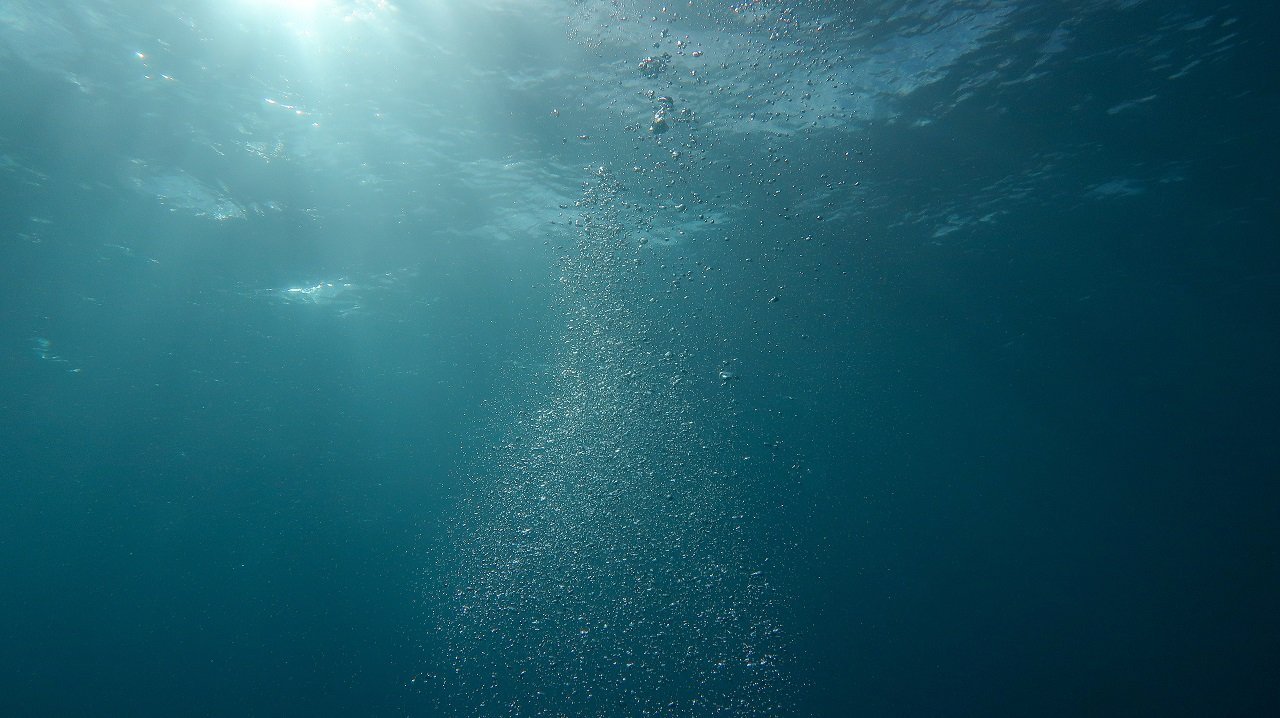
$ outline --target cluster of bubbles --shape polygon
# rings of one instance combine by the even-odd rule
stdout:
[[[533,402],[516,402],[490,450],[479,453],[454,532],[460,554],[457,571],[439,595],[441,668],[425,678],[442,711],[457,715],[571,715],[756,716],[785,714],[788,702],[784,644],[768,558],[754,550],[749,518],[743,515],[732,452],[708,425],[706,407],[697,406],[687,356],[665,349],[662,328],[638,297],[645,290],[633,281],[635,248],[620,215],[624,185],[608,171],[599,167],[578,200],[574,247],[563,259],[556,298],[560,319],[548,340],[559,346],[545,390]]]

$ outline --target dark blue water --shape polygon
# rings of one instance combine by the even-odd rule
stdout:
[[[1265,715],[1278,709],[1280,558],[1275,480],[1280,474],[1280,274],[1275,13],[1260,3],[1145,0],[724,3],[478,0],[186,2],[4,0],[0,19],[0,714],[19,716],[718,716]]]

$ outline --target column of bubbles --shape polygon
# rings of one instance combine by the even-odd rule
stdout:
[[[788,686],[779,658],[783,644],[773,591],[750,548],[752,541],[734,491],[735,473],[727,448],[704,428],[681,354],[659,346],[660,325],[646,307],[642,283],[631,281],[637,249],[618,216],[624,187],[608,170],[597,168],[586,185],[573,222],[576,246],[563,260],[555,297],[561,317],[546,339],[559,347],[544,391],[513,407],[489,448],[477,456],[453,531],[459,566],[438,598],[442,666],[429,677],[440,708],[456,715],[772,716],[786,714]]]

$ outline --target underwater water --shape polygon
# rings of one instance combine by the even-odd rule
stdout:
[[[1277,9],[1239,0],[931,0],[676,2],[617,0],[2,0],[0,29],[0,716],[717,716],[1266,715],[1278,709],[1280,398]]]

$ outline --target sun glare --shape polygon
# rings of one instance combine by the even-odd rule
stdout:
[[[336,0],[239,0],[239,5],[248,11],[261,13],[268,17],[274,17],[287,21],[307,20],[318,16],[325,10],[334,6]]]
[[[324,0],[261,0],[262,4],[279,8],[286,11],[302,14],[307,14],[312,12],[322,4]]]
[[[372,19],[381,14],[395,11],[396,7],[388,0],[238,0],[238,5],[244,10],[255,14],[259,17],[272,18],[286,23],[315,22],[334,20]]]

